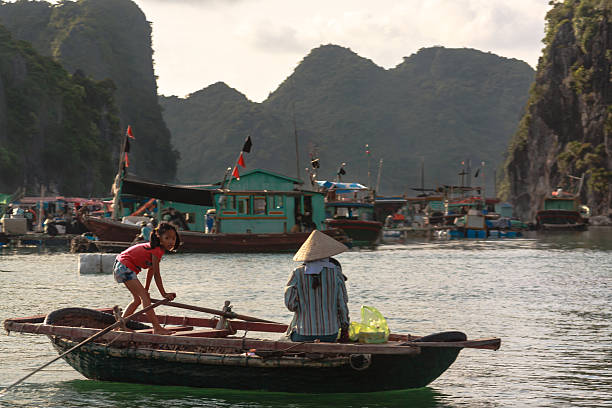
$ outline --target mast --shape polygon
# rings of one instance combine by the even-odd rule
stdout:
[[[368,144],[365,145],[367,158],[367,178],[368,182],[367,185],[371,190],[371,174],[370,159],[370,155],[369,144]]]
[[[292,104],[292,116],[294,131],[295,150],[296,158],[296,179],[300,180],[300,175],[299,152],[298,137],[296,121],[295,106],[295,95],[294,78],[291,81],[292,95],[293,93]]]
[[[300,173],[299,154],[298,135],[297,130],[295,112],[295,102],[294,100],[292,104],[293,108],[293,117],[294,135],[295,143],[296,165],[296,179],[300,180]]]
[[[379,166],[378,171],[376,188],[375,192],[379,192],[379,188],[381,175],[382,171],[383,159],[381,158],[379,162]]]
[[[424,192],[424,157],[422,157],[421,162],[421,191]]]
[[[471,172],[471,159],[468,159],[467,164],[467,175],[467,187],[471,187],[471,177],[472,179]]]
[[[494,181],[494,198],[498,199],[497,198],[497,183],[496,185],[497,179],[497,172],[495,169],[493,172],[494,178],[493,183]]]
[[[483,208],[486,209],[486,200],[485,189],[486,183],[485,166],[485,162],[483,161],[481,162],[482,174],[482,196]]]
[[[123,181],[123,178],[125,174],[125,160],[126,148],[128,141],[128,131],[126,131],[124,137],[120,153],[119,160],[118,170],[113,184],[112,191],[114,195],[113,200],[113,205],[112,214],[111,218],[117,220],[120,214],[120,207],[121,205],[120,198]]]

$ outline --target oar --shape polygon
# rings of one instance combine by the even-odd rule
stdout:
[[[265,323],[282,324],[280,323],[271,321],[249,316],[238,314],[233,312],[229,312],[196,306],[174,302],[169,302],[165,305],[184,309],[198,311],[211,314],[222,316],[229,318],[234,318],[252,322],[260,322]],[[158,301],[155,299],[151,299],[151,301]]]
[[[45,364],[22,378],[10,385],[0,392],[0,396],[4,394],[10,389],[19,384],[34,374],[40,371],[54,362],[75,350],[109,332],[123,323],[147,312],[156,307],[169,302],[169,299],[165,299],[161,300],[157,300],[152,304],[133,314],[124,318],[123,321],[120,320],[116,322],[95,334],[84,340]]]

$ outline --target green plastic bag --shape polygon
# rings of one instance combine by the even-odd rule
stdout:
[[[358,341],[362,343],[387,343],[390,332],[385,318],[376,308],[363,305],[361,308],[361,323],[357,322],[352,322],[349,327],[349,338],[353,341]]]

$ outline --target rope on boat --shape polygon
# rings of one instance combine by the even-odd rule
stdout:
[[[365,370],[370,367],[372,360],[371,354],[350,354],[349,357],[349,364],[354,370],[361,371]],[[362,361],[357,361],[358,358]]]

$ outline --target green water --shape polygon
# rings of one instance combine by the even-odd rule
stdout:
[[[423,389],[381,393],[320,395],[215,390],[108,383],[87,380],[61,360],[32,377],[0,399],[0,406],[13,407],[310,407],[487,407],[612,406],[612,229],[594,228],[586,232],[531,235],[525,239],[473,241],[411,241],[406,244],[382,246],[376,251],[352,252],[338,255],[348,279],[351,316],[357,320],[361,304],[374,305],[384,313],[393,332],[423,335],[444,330],[462,330],[471,338],[495,336],[503,338],[500,351],[463,350],[456,361],[441,377]],[[290,254],[254,255],[191,254],[166,256],[161,265],[166,289],[178,293],[177,301],[219,309],[227,298],[235,305],[234,311],[288,323],[291,314],[283,306],[283,287],[294,264]],[[126,304],[130,298],[126,289],[114,283],[110,275],[77,275],[77,255],[34,249],[0,251],[0,318],[41,314],[66,306],[101,307]],[[56,356],[46,336],[0,334],[0,385],[6,386]]]

